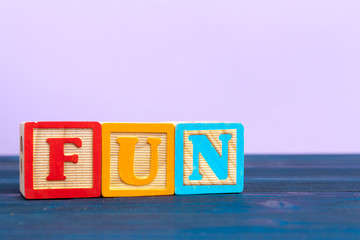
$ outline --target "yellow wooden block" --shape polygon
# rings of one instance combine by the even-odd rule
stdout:
[[[102,123],[102,196],[107,197],[130,196],[169,195],[174,194],[174,134],[175,128],[173,124],[163,123]]]

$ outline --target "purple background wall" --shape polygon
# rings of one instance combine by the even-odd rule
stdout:
[[[25,1],[1,0],[0,8],[0,154],[18,154],[18,130],[20,121],[61,120],[137,121],[188,121],[211,120],[243,122],[246,132],[245,153],[360,153],[360,1],[193,1]]]

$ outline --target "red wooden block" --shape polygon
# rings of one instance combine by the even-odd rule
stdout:
[[[28,122],[20,124],[20,190],[24,197],[28,199],[65,198],[99,197],[101,185],[101,125],[97,122]]]

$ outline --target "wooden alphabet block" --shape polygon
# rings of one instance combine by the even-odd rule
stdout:
[[[20,125],[20,190],[23,196],[28,199],[60,198],[100,197],[101,177],[101,125],[97,122],[27,122]]]
[[[196,194],[219,193],[237,193],[242,192],[243,188],[244,160],[244,150],[243,126],[239,123],[181,123],[176,125],[175,151],[175,194]]]
[[[165,123],[102,123],[102,196],[107,197],[132,196],[163,195],[170,195],[174,194],[174,125]]]

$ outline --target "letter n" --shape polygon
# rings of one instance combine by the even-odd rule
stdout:
[[[193,145],[193,173],[189,176],[189,180],[202,180],[202,175],[200,174],[199,163],[199,155],[201,154],[211,169],[219,180],[223,180],[227,179],[228,175],[228,143],[231,138],[231,134],[220,134],[219,139],[222,143],[222,151],[221,156],[214,147],[206,135],[190,135],[189,138]]]

